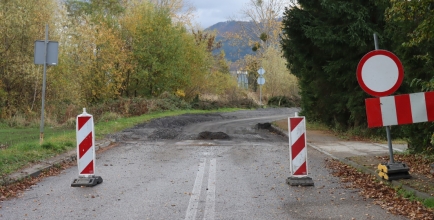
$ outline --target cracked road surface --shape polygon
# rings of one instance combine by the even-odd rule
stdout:
[[[280,109],[263,109],[216,114],[198,115],[186,115],[155,120],[121,132],[112,136],[119,144],[115,147],[97,155],[96,174],[103,178],[104,182],[94,187],[84,188],[70,187],[71,182],[79,175],[76,167],[65,170],[62,174],[44,179],[19,197],[1,203],[0,219],[242,219],[406,219],[400,216],[395,216],[377,206],[372,204],[372,200],[358,196],[358,189],[348,189],[342,186],[337,178],[330,175],[325,166],[327,156],[309,147],[308,156],[309,176],[313,178],[315,187],[299,187],[289,186],[285,182],[289,174],[289,165],[288,138],[255,126],[259,123],[265,123],[293,116],[297,108],[282,108]],[[199,138],[201,132],[225,134],[229,137],[219,139]]]

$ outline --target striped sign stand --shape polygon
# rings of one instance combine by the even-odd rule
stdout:
[[[77,151],[77,159],[79,175],[79,178],[74,180],[71,186],[74,187],[89,186],[93,186],[97,184],[102,183],[102,178],[98,176],[95,176],[95,136],[94,127],[93,116],[87,113],[84,107],[83,113],[77,116],[76,125]]]
[[[299,117],[297,113],[296,113],[295,117],[289,117],[288,120],[289,151],[290,153],[290,167],[291,177],[287,178],[287,183],[294,186],[297,185],[309,186],[313,186],[314,184],[312,180],[308,175],[307,149],[306,138],[306,134],[305,117]]]

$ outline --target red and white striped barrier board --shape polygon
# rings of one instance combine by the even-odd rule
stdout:
[[[295,117],[288,117],[288,125],[290,149],[290,169],[292,176],[308,176],[307,155],[306,133],[305,118],[297,116]]]
[[[78,164],[79,176],[93,176],[95,173],[95,151],[94,124],[92,115],[88,114],[85,109],[84,109],[82,114],[77,116],[76,130],[77,138],[77,158]]]
[[[423,92],[419,93],[415,93],[393,96],[389,96],[365,99],[366,110],[368,123],[368,128],[377,127],[395,125],[407,124],[431,121],[434,121],[434,92]]]

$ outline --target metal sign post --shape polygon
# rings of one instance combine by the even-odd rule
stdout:
[[[408,166],[404,163],[394,161],[392,144],[390,130],[389,121],[393,121],[402,117],[392,117],[398,113],[389,102],[393,102],[394,104],[404,102],[405,97],[400,96],[392,97],[388,96],[396,91],[402,83],[404,75],[403,65],[396,55],[386,50],[379,50],[377,35],[375,33],[374,36],[375,50],[368,53],[361,59],[357,68],[357,79],[362,89],[369,94],[381,98],[370,99],[366,99],[365,102],[367,109],[368,123],[378,120],[376,119],[372,119],[372,106],[381,109],[379,114],[373,116],[378,117],[379,115],[382,120],[384,110],[386,118],[382,123],[386,128],[386,132],[390,158],[390,163],[382,163],[378,165],[378,172],[379,176],[385,179],[390,180],[406,178],[411,178],[408,172],[409,170]],[[407,105],[411,105],[409,99]],[[397,103],[394,99],[398,99]],[[373,111],[377,113],[379,111]]]
[[[265,71],[262,67],[258,70],[258,74],[260,75],[257,80],[257,82],[260,86],[260,105],[262,105],[262,92],[261,88],[262,86],[265,82],[265,78],[263,78],[263,73],[264,75]]]
[[[43,73],[42,98],[41,116],[40,131],[40,143],[42,144],[44,136],[44,117],[45,101],[46,79],[46,73],[47,65],[57,65],[58,55],[58,42],[52,41],[48,41],[48,24],[46,24],[45,31],[45,41],[35,41],[34,60],[34,64],[44,64]]]
[[[386,132],[388,144],[389,150],[390,159],[390,163],[394,163],[393,150],[391,139],[390,128],[390,126],[386,126]],[[378,39],[376,34],[374,32],[374,38],[375,50],[378,50],[379,48],[378,43]]]

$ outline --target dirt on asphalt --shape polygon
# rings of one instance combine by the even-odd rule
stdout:
[[[289,112],[289,108],[281,108],[277,109],[271,108],[259,109],[254,111],[246,110],[228,113],[192,114],[187,114],[176,116],[166,117],[152,120],[148,122],[142,123],[118,133],[110,135],[109,138],[113,139],[117,142],[128,140],[145,140],[149,141],[164,140],[181,140],[204,139],[231,139],[228,135],[223,132],[203,130],[196,134],[192,134],[184,133],[183,127],[184,128],[189,125],[204,122],[214,121],[228,119],[239,119],[248,118],[263,112],[265,116],[267,111],[272,111],[278,114],[285,114]],[[256,128],[268,130],[272,127],[270,123],[259,123]]]
[[[189,125],[202,122],[215,121],[225,119],[237,118],[237,119],[250,117],[251,111],[246,110],[231,113],[195,114],[186,114],[174,117],[166,117],[139,124],[134,127],[112,135],[116,141],[131,140],[145,140],[149,141],[164,140],[189,140],[193,139],[202,140],[214,140],[218,139],[225,140],[232,139],[229,135],[220,131],[208,131],[204,130],[197,134],[189,134],[183,133],[183,128]],[[430,172],[430,163],[413,155],[399,154],[395,154],[395,161],[400,161],[406,163],[410,168],[411,179],[405,179],[399,180],[403,185],[407,185],[418,191],[434,196],[434,177]],[[311,130],[307,130],[307,143],[332,143],[340,141],[355,141],[357,138],[351,138],[348,140],[343,140],[330,131],[320,130]],[[346,158],[376,173],[378,164],[388,162],[389,158],[388,154],[376,156],[359,156]],[[270,130],[272,123],[283,130],[287,130],[287,120],[280,120],[275,122],[265,123],[257,123],[256,129]],[[288,109],[284,108],[275,113],[283,113],[288,112]],[[264,112],[277,110],[276,109],[259,109]]]
[[[191,124],[209,121],[218,120],[224,118],[221,114],[183,114],[185,115],[174,116],[155,119],[145,123],[139,124],[131,128],[115,134],[109,136],[117,141],[117,142],[125,140],[147,140],[151,141],[160,140],[178,140],[195,139],[199,137],[189,137],[182,134],[182,129],[186,126]]]

